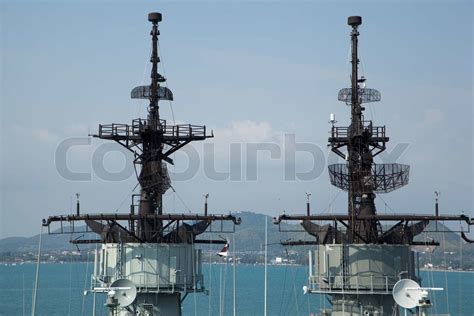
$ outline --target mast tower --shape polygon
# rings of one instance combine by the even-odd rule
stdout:
[[[222,239],[198,239],[197,237],[205,232],[212,233],[233,233],[236,225],[240,224],[240,219],[232,215],[208,214],[207,206],[204,214],[177,214],[165,213],[163,202],[163,195],[171,186],[166,164],[173,164],[172,154],[189,143],[213,137],[213,133],[208,133],[205,126],[187,124],[171,125],[159,115],[159,101],[173,100],[173,92],[163,84],[167,81],[159,72],[158,38],[160,34],[158,23],[162,21],[161,13],[152,12],[147,16],[152,25],[151,34],[152,44],[150,85],[138,86],[131,91],[131,99],[149,99],[147,118],[132,119],[132,124],[122,124],[116,123],[99,125],[98,133],[92,136],[102,139],[115,141],[133,153],[135,169],[140,169],[138,176],[141,192],[137,195],[132,195],[132,202],[129,214],[83,214],[51,216],[43,221],[43,225],[48,227],[48,232],[53,234],[52,223],[59,223],[61,233],[82,233],[75,223],[83,220],[87,225],[86,232],[93,232],[99,235],[99,239],[86,240],[78,238],[70,242],[77,244],[85,244],[96,243],[101,244],[101,250],[95,252],[94,272],[91,282],[91,292],[106,294],[106,302],[110,315],[130,316],[135,315],[164,315],[169,316],[181,315],[181,303],[188,294],[205,292],[205,285],[202,270],[202,257],[201,250],[196,248],[195,244],[226,244]],[[69,223],[71,228],[64,229]],[[138,196],[138,205],[134,198]]]
[[[338,100],[346,103],[351,108],[351,124],[347,127],[337,127],[333,125],[331,129],[331,135],[328,141],[332,151],[339,156],[346,160],[346,164],[334,164],[329,166],[329,171],[331,183],[338,188],[348,191],[348,213],[349,217],[348,241],[352,243],[371,242],[376,242],[381,232],[381,227],[377,218],[365,220],[355,219],[360,215],[367,215],[372,216],[376,215],[376,209],[374,201],[376,192],[384,193],[392,191],[409,183],[409,166],[394,163],[388,164],[374,164],[374,158],[386,149],[386,143],[390,140],[386,135],[385,126],[374,126],[372,122],[365,119],[364,114],[365,108],[363,104],[371,102],[377,102],[381,100],[381,95],[379,91],[365,87],[366,79],[359,76],[358,38],[359,34],[358,28],[362,23],[362,18],[358,16],[352,16],[348,18],[348,23],[351,27],[351,88],[344,88],[339,91]],[[345,147],[347,154],[340,149]]]
[[[381,100],[381,93],[374,89],[366,88],[366,79],[359,75],[358,67],[359,63],[358,48],[359,27],[362,23],[361,16],[350,16],[347,23],[351,28],[351,87],[342,89],[338,92],[338,100],[346,103],[350,108],[351,117],[349,126],[340,127],[335,125],[335,117],[331,115],[331,130],[328,142],[332,152],[344,159],[344,163],[333,164],[328,166],[331,184],[348,192],[347,214],[311,215],[308,208],[306,215],[282,215],[274,219],[274,223],[279,225],[283,221],[299,220],[305,232],[315,237],[314,242],[288,241],[281,243],[288,246],[306,245],[316,245],[309,253],[309,285],[304,287],[304,292],[327,295],[332,306],[331,310],[323,310],[322,315],[344,316],[369,315],[399,315],[399,309],[392,295],[392,291],[396,283],[403,278],[421,281],[416,272],[412,247],[419,245],[438,245],[438,242],[416,242],[414,237],[424,231],[430,221],[458,221],[467,223],[467,232],[474,221],[463,215],[454,216],[440,215],[436,209],[435,215],[427,215],[377,214],[375,203],[376,193],[388,193],[409,183],[409,166],[396,163],[376,164],[374,158],[385,150],[388,141],[385,126],[376,126],[364,116],[364,104]],[[325,221],[324,225],[312,221]]]

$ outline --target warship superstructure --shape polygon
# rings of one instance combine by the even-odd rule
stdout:
[[[430,221],[459,221],[464,223],[467,232],[474,221],[463,215],[439,215],[437,204],[435,215],[377,214],[375,203],[376,193],[387,193],[407,185],[409,181],[409,166],[396,163],[377,164],[373,158],[385,150],[389,140],[385,126],[378,126],[364,117],[365,103],[381,101],[381,95],[378,90],[366,88],[366,79],[358,74],[358,43],[359,29],[363,19],[359,16],[350,16],[347,23],[351,28],[351,87],[339,90],[338,99],[348,105],[351,115],[350,126],[336,126],[334,114],[330,116],[331,129],[328,141],[331,151],[340,157],[345,162],[329,165],[328,168],[331,184],[348,193],[347,214],[311,214],[308,200],[306,215],[282,215],[274,219],[275,224],[279,224],[283,221],[300,221],[302,228],[315,239],[311,241],[286,241],[281,244],[290,246],[310,245],[308,284],[304,286],[304,292],[326,295],[332,308],[321,310],[321,315],[345,316],[352,315],[400,315],[399,305],[423,314],[430,305],[427,295],[428,288],[422,288],[415,258],[414,246],[438,246],[436,241],[424,242],[415,241],[415,237],[425,230]],[[418,298],[413,302],[404,302],[407,297]],[[464,239],[471,242],[462,230],[461,234]]]
[[[85,232],[92,232],[97,234],[100,238],[87,240],[79,238],[71,241],[76,244],[88,244],[95,243],[101,246],[96,251],[90,292],[94,294],[94,315],[96,294],[101,293],[110,315],[181,315],[181,304],[187,295],[202,292],[206,289],[202,271],[202,255],[196,244],[210,243],[215,244],[227,244],[223,239],[198,239],[201,233],[232,233],[240,222],[240,218],[229,215],[208,214],[206,201],[204,214],[178,214],[165,212],[162,196],[172,186],[167,171],[167,164],[173,164],[172,154],[192,141],[204,140],[214,136],[204,126],[186,124],[172,125],[160,117],[159,101],[173,100],[173,92],[164,85],[166,79],[157,71],[160,60],[158,53],[158,24],[162,19],[161,13],[149,13],[148,20],[152,23],[151,78],[150,85],[136,87],[131,92],[131,98],[149,100],[148,113],[146,118],[134,119],[131,124],[120,124],[114,123],[99,126],[98,133],[92,136],[102,139],[115,141],[134,154],[134,162],[140,187],[140,194],[132,195],[130,213],[96,214],[82,214],[78,204],[76,214],[51,216],[43,221],[43,225],[48,227],[48,232],[53,234],[55,226],[59,228],[59,233],[80,233],[80,222],[86,223]]]

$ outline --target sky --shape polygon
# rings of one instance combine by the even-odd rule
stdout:
[[[335,113],[338,125],[345,126],[349,119],[349,107],[337,100],[337,90],[349,86],[350,29],[347,25],[347,16],[361,14],[360,41],[361,72],[367,79],[367,86],[381,91],[383,101],[367,106],[365,117],[378,125],[386,125],[390,143],[380,162],[411,164],[410,185],[391,193],[377,195],[378,213],[433,213],[434,191],[441,191],[440,210],[449,214],[473,214],[473,1],[177,1],[4,1],[0,3],[0,95],[1,171],[0,238],[39,234],[42,219],[49,215],[70,214],[75,193],[80,192],[82,212],[128,212],[131,194],[137,183],[130,161],[134,158],[118,145],[104,145],[106,141],[88,138],[103,123],[131,123],[132,119],[146,116],[147,102],[129,99],[131,88],[149,83],[150,26],[146,14],[155,10],[163,14],[160,30],[160,72],[168,78],[168,87],[174,92],[174,102],[161,102],[161,114],[168,122],[202,124],[213,130],[215,137],[198,144],[188,145],[183,152],[175,155],[175,166],[168,166],[175,190],[169,190],[164,197],[165,211],[172,213],[203,212],[204,193],[209,193],[209,209],[216,214],[252,210],[270,215],[304,213],[307,192],[311,192],[312,213],[346,212],[347,195],[329,184],[326,164],[338,161],[327,149],[329,113]],[[64,165],[72,172],[85,174],[85,179],[75,180],[64,174]],[[64,145],[74,143],[64,155]],[[300,148],[310,148],[312,153],[304,152]]]

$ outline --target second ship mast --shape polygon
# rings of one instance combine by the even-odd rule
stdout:
[[[290,246],[315,245],[309,253],[309,284],[303,287],[305,292],[326,295],[331,303],[331,310],[322,309],[322,315],[347,316],[377,315],[382,316],[399,315],[399,310],[392,293],[399,293],[404,284],[422,280],[416,275],[414,255],[411,247],[415,245],[436,246],[437,242],[419,242],[414,237],[424,231],[430,221],[454,221],[465,222],[468,228],[474,224],[474,220],[462,215],[440,215],[437,210],[435,215],[393,214],[377,214],[375,203],[376,193],[388,193],[409,183],[409,166],[396,163],[375,164],[374,158],[386,149],[386,143],[390,140],[386,135],[385,126],[376,126],[364,117],[365,103],[380,101],[382,95],[376,90],[365,87],[365,77],[359,77],[358,37],[359,33],[358,28],[362,23],[361,16],[350,16],[347,23],[351,28],[351,87],[342,89],[338,92],[338,100],[346,103],[350,108],[351,117],[349,126],[335,126],[334,114],[330,116],[332,125],[328,142],[332,152],[344,159],[344,163],[337,163],[328,166],[331,184],[348,192],[347,214],[311,214],[308,201],[306,215],[282,215],[274,219],[274,224],[279,224],[283,221],[299,221],[306,232],[316,238],[314,241],[285,241],[280,244]],[[429,304],[419,301],[416,306],[427,308]],[[324,225],[313,221],[325,221]],[[466,236],[461,231],[461,235],[466,241]],[[286,231],[280,224],[280,231]],[[408,280],[400,281],[402,276]]]

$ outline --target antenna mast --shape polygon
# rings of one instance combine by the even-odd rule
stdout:
[[[376,243],[381,232],[380,222],[375,218],[376,210],[374,201],[376,196],[374,192],[389,192],[407,184],[409,177],[409,166],[392,163],[378,165],[374,163],[374,157],[386,149],[386,144],[389,140],[385,132],[385,126],[373,126],[372,121],[366,121],[363,114],[365,107],[361,104],[380,101],[381,97],[379,90],[365,88],[365,78],[358,75],[358,39],[359,33],[358,28],[362,23],[362,18],[358,16],[350,16],[347,24],[352,27],[351,35],[351,88],[344,88],[339,91],[338,100],[345,102],[351,109],[351,123],[349,127],[337,127],[332,124],[331,129],[331,136],[328,141],[332,151],[342,158],[346,160],[346,164],[334,164],[329,166],[329,171],[332,184],[348,192],[348,216],[349,214],[347,241],[351,243]],[[361,215],[374,216],[374,219],[355,219]],[[340,149],[346,147],[347,154]]]
[[[213,137],[213,133],[207,135],[205,126],[187,124],[175,125],[168,125],[166,120],[160,119],[159,108],[159,101],[164,100],[173,101],[173,94],[171,90],[159,84],[167,81],[158,71],[158,65],[160,61],[158,54],[158,38],[160,34],[158,23],[162,21],[162,16],[159,12],[148,13],[148,19],[152,24],[152,29],[150,33],[152,41],[152,52],[150,60],[152,64],[151,76],[151,83],[147,86],[139,86],[133,89],[131,93],[132,99],[148,99],[149,103],[147,119],[134,119],[131,125],[119,124],[100,125],[98,134],[92,136],[104,139],[114,140],[131,151],[135,155],[134,166],[141,168],[138,178],[141,188],[137,227],[137,237],[146,242],[161,242],[163,235],[163,220],[149,217],[154,215],[163,216],[162,196],[171,186],[166,163],[173,164],[170,155],[192,141],[201,140]]]
[[[79,195],[77,195],[77,213],[64,216],[51,216],[43,220],[43,225],[48,227],[49,233],[51,223],[59,223],[62,233],[78,233],[81,227],[73,223],[83,220],[87,226],[85,232],[95,232],[100,238],[95,239],[76,239],[70,242],[77,244],[101,243],[101,250],[95,252],[95,266],[91,291],[95,293],[107,293],[107,305],[111,315],[161,315],[178,316],[182,314],[182,302],[189,292],[197,293],[205,291],[204,278],[202,271],[202,254],[200,249],[196,249],[195,244],[223,244],[222,240],[196,238],[206,231],[210,234],[217,233],[233,233],[236,225],[240,225],[240,219],[232,215],[209,214],[207,208],[207,194],[204,215],[195,213],[165,214],[162,196],[171,186],[166,164],[173,164],[172,154],[190,142],[213,137],[212,131],[208,134],[205,126],[188,124],[168,125],[166,121],[160,118],[159,100],[173,100],[173,95],[170,89],[160,85],[167,80],[159,73],[158,38],[160,34],[158,25],[162,20],[162,14],[154,12],[148,15],[148,21],[152,23],[151,35],[152,49],[150,60],[152,66],[149,85],[135,87],[131,92],[131,99],[145,99],[149,101],[147,118],[133,119],[131,124],[101,124],[97,134],[92,136],[102,139],[113,140],[129,150],[135,156],[134,163],[140,188],[140,194],[133,194],[130,213],[90,214],[79,211]],[[136,196],[139,196],[138,212],[135,212]],[[219,222],[213,230],[208,229],[212,222]],[[68,231],[62,228],[67,222],[72,226]]]
[[[440,245],[436,242],[417,242],[414,237],[423,232],[430,220],[463,221],[467,226],[474,225],[474,220],[462,215],[439,215],[436,210],[435,215],[405,214],[377,214],[375,203],[376,193],[388,193],[409,183],[409,166],[395,163],[376,164],[374,158],[386,149],[386,144],[389,140],[385,132],[385,126],[374,126],[372,121],[364,119],[364,103],[381,101],[381,96],[377,90],[366,88],[365,78],[358,75],[358,45],[359,27],[362,23],[362,18],[358,16],[350,16],[347,23],[351,28],[351,87],[339,90],[338,100],[346,103],[350,108],[351,113],[350,126],[336,126],[335,114],[330,115],[331,132],[328,141],[332,151],[345,161],[328,166],[331,184],[348,192],[348,207],[347,214],[310,214],[307,208],[306,215],[281,215],[273,221],[278,225],[287,220],[298,221],[306,232],[314,237],[314,241],[285,241],[280,243],[286,246],[315,245],[314,250],[309,256],[309,284],[303,287],[305,293],[327,294],[332,306],[331,315],[345,316],[352,315],[398,315],[399,311],[394,299],[389,295],[402,272],[412,279],[417,279],[413,252],[411,247],[416,245],[433,246]],[[382,231],[381,221],[386,225]],[[281,225],[279,231],[285,231]]]
[[[149,119],[154,120],[159,120],[158,92],[159,86],[159,82],[164,82],[165,80],[158,72],[158,64],[160,60],[158,56],[158,35],[159,37],[158,22],[162,22],[162,14],[154,12],[148,14],[148,19],[152,24],[152,30],[150,34],[152,37],[152,55],[150,60],[152,64],[151,77],[151,94],[149,112]]]

